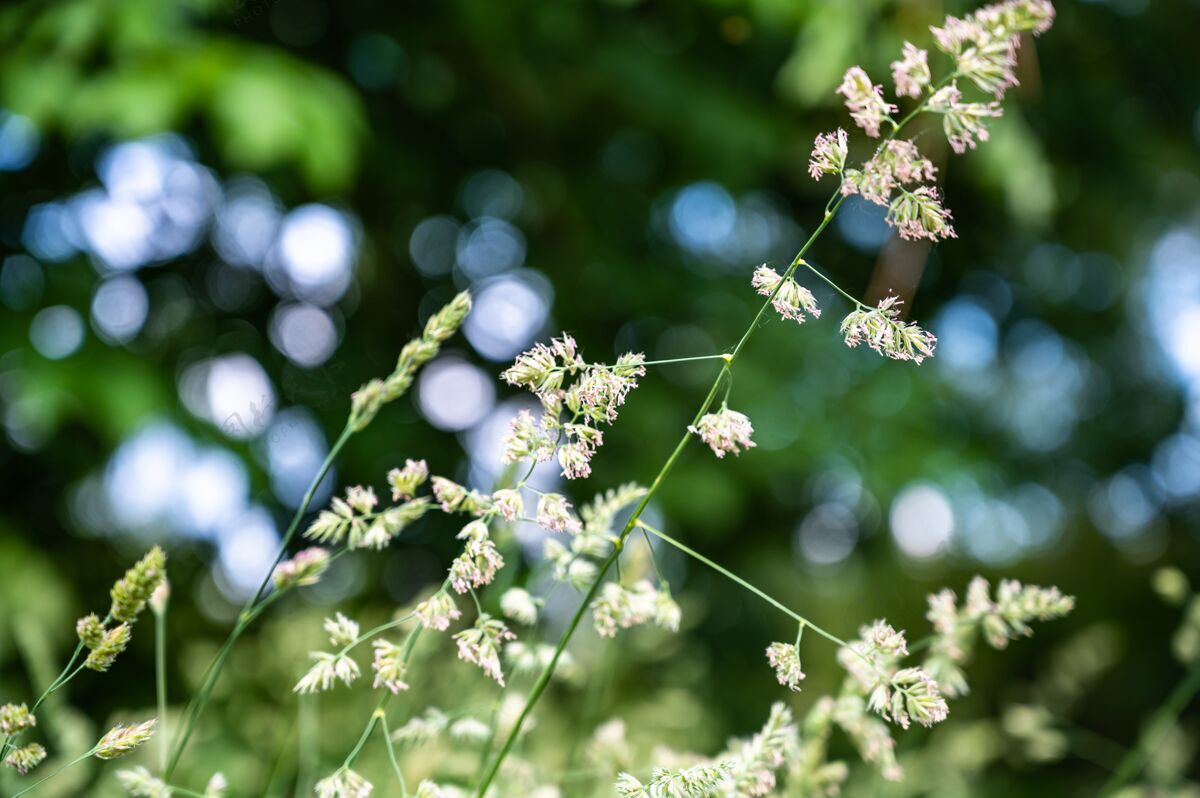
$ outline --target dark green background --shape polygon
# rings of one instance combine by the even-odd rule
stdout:
[[[786,265],[796,236],[813,228],[828,194],[804,174],[812,136],[846,121],[833,93],[845,67],[858,62],[882,82],[904,39],[927,43],[926,26],[967,5],[873,0],[811,1],[398,3],[248,0],[233,7],[209,0],[24,0],[0,11],[0,106],[34,121],[41,141],[32,164],[1,176],[0,246],[19,254],[28,209],[96,185],[95,159],[112,141],[177,130],[217,177],[258,174],[288,208],[317,200],[348,210],[362,225],[354,284],[336,310],[343,338],[331,361],[309,374],[287,364],[265,333],[276,297],[265,285],[235,314],[214,305],[206,280],[218,257],[208,245],[136,274],[151,296],[148,326],[127,346],[108,346],[89,330],[81,350],[50,361],[30,347],[29,324],[42,307],[66,303],[85,316],[99,275],[87,255],[42,265],[44,289],[1,311],[0,402],[7,423],[37,434],[1,444],[0,701],[34,695],[71,643],[71,619],[103,604],[108,587],[146,540],[86,530],[70,498],[147,419],[171,419],[195,439],[246,459],[253,498],[287,521],[253,449],[189,414],[177,396],[180,367],[201,355],[247,350],[270,374],[281,406],[309,405],[332,439],[354,386],[389,370],[397,352],[435,305],[468,284],[462,276],[422,277],[407,255],[412,227],[431,214],[464,215],[459,190],[472,173],[497,168],[519,180],[526,200],[514,222],[528,241],[525,265],[546,275],[556,297],[542,337],[569,329],[593,361],[630,347],[661,358],[725,349],[737,339],[757,305],[747,283],[755,262],[720,265],[684,252],[662,233],[661,217],[680,188],[713,180],[735,197],[764,191],[798,226],[764,257]],[[983,651],[971,670],[973,695],[952,705],[951,723],[988,762],[979,777],[914,779],[911,795],[1090,795],[1183,671],[1168,649],[1180,615],[1152,595],[1149,574],[1166,563],[1200,575],[1195,495],[1171,502],[1154,486],[1155,449],[1174,433],[1197,433],[1200,381],[1179,376],[1154,330],[1176,330],[1176,351],[1196,351],[1173,307],[1145,288],[1163,235],[1191,236],[1194,269],[1200,231],[1200,62],[1194,49],[1200,9],[1195,0],[1062,2],[1054,30],[1021,50],[1020,80],[988,145],[951,160],[936,130],[919,139],[938,161],[959,236],[931,250],[892,241],[879,253],[848,246],[836,224],[811,256],[850,292],[875,300],[891,287],[912,296],[913,317],[934,328],[945,303],[965,298],[992,311],[1000,335],[996,359],[975,372],[958,372],[936,358],[919,367],[844,349],[835,332],[844,304],[819,291],[827,315],[800,328],[773,321],[758,333],[738,369],[732,404],[752,416],[762,448],[723,462],[692,445],[655,503],[669,530],[842,635],[881,614],[923,637],[924,595],[946,584],[960,590],[974,573],[1056,585],[1079,598],[1077,612],[1000,655]],[[780,695],[761,655],[771,639],[791,639],[787,624],[731,585],[680,560],[666,563],[685,610],[685,631],[671,642],[634,632],[604,654],[589,630],[577,653],[611,689],[550,694],[563,712],[575,712],[586,693],[604,707],[581,722],[626,715],[643,738],[709,753],[756,726]],[[290,686],[319,635],[320,607],[302,603],[246,640],[182,771],[191,787],[224,768],[239,795],[281,794],[292,778]],[[1044,485],[1061,501],[1062,525],[1044,547],[999,549],[1004,562],[975,560],[960,537],[946,555],[920,563],[903,556],[888,531],[888,509],[899,490],[920,481],[1000,500],[1025,483]],[[702,397],[713,369],[691,365],[651,371],[608,436],[589,486],[571,485],[578,501],[606,486],[653,477]],[[210,546],[167,538],[174,588],[171,678],[177,699],[223,637],[229,610],[212,586]],[[452,553],[452,523],[429,519],[410,543],[358,560],[342,605],[368,620],[382,617],[433,579]],[[352,442],[338,464],[340,483],[373,482],[406,457],[425,456],[437,473],[466,475],[459,439],[430,428],[407,396]],[[121,711],[153,705],[151,634],[147,626],[111,675],[82,677],[47,734],[66,748]],[[857,473],[864,494],[852,509],[859,540],[837,566],[811,565],[794,545],[795,532],[835,474]],[[1041,765],[998,727],[974,723],[1040,696],[1060,710],[1072,751]],[[1024,401],[1052,374],[1019,379],[1021,344],[1031,335],[1064,347],[1083,376],[1067,409]],[[1054,653],[1079,635],[1105,666],[1078,700],[1056,704],[1035,688],[1058,672]],[[1096,504],[1117,473],[1141,480],[1151,516],[1120,542],[1103,533]],[[322,717],[323,773],[342,757],[369,712],[362,689]],[[815,639],[804,646],[810,687],[791,701],[801,711],[837,678],[832,649]],[[1014,418],[1064,411],[1070,431],[1045,447],[1013,435]],[[413,697],[455,703],[458,682],[476,681],[467,669],[447,664]],[[1168,787],[1182,778],[1195,743],[1173,736],[1155,776]],[[62,795],[112,788],[111,779],[81,770]],[[540,749],[555,758],[567,718],[544,720]],[[495,376],[503,365],[480,359],[460,336],[450,346]],[[1195,280],[1177,296],[1200,308]]]

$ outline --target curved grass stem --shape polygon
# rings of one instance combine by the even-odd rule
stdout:
[[[315,770],[319,756],[319,734],[320,730],[318,701],[314,695],[299,695],[297,707],[298,717],[297,752],[298,759],[294,798],[306,798],[312,794],[312,786],[315,781]]]
[[[377,626],[360,635],[355,639],[341,649],[336,656],[339,658],[346,655],[355,648],[365,642],[384,632],[400,626],[411,620],[415,617],[415,613],[410,613],[401,617]]]
[[[690,362],[718,359],[724,358],[724,354],[707,355],[655,360],[645,361],[641,365],[650,366]]]
[[[702,355],[644,361],[639,365],[646,366],[654,366],[711,360],[725,358],[724,354]],[[582,368],[601,368],[610,369],[617,368],[619,364],[587,364],[583,366],[555,366],[549,369],[552,372],[560,372],[573,371]]]
[[[789,608],[762,590],[677,540],[649,525],[639,519],[637,523],[642,529],[725,576],[778,609],[799,623],[801,635],[806,626],[815,632],[841,647],[845,647],[847,643]],[[797,646],[801,638],[798,633]]]
[[[387,732],[386,707],[394,695],[390,690],[383,690],[383,694],[363,730],[355,746],[347,755],[339,769],[341,771],[351,768],[377,725],[382,723],[387,741],[388,752],[403,790],[404,780],[394,753],[390,737]],[[402,661],[407,665],[410,661],[417,642],[424,627],[418,624],[409,633],[405,641],[402,653]],[[438,590],[447,590],[451,584],[448,577]],[[398,622],[392,622],[376,629],[395,626]],[[409,620],[412,616],[408,615],[402,621]],[[406,788],[403,795],[407,795]]]
[[[686,431],[652,482],[619,535],[613,550],[600,566],[596,576],[560,638],[552,657],[539,674],[519,715],[502,746],[492,761],[475,794],[477,798],[483,798],[515,743],[527,718],[548,685],[562,654],[595,597],[609,570],[617,560],[628,537],[636,527],[641,515],[664,482],[692,437],[690,432]],[[803,256],[829,224],[841,202],[839,198],[834,204],[832,212],[827,213],[797,254],[780,283],[762,305],[732,351],[721,357],[725,362],[691,422],[692,427],[708,412],[734,363],[761,322],[777,293],[803,260]]]
[[[42,784],[54,778],[75,765],[80,763],[94,755],[97,749],[93,748],[59,768],[50,774],[36,782],[13,794],[12,798],[18,798],[30,792]]]
[[[385,715],[380,718],[380,726],[384,739],[390,763],[399,783],[401,791],[401,798],[407,798],[408,792],[404,777],[396,755],[394,744],[391,738],[391,732]]]
[[[280,593],[272,593],[264,598],[263,594],[269,584],[275,568],[286,555],[289,545],[299,528],[300,522],[308,510],[319,486],[338,455],[354,432],[351,426],[347,423],[311,482],[284,535],[272,566],[268,569],[259,587],[246,603],[233,628],[216,656],[206,670],[201,687],[189,702],[184,712],[181,727],[172,743],[171,752],[163,773],[164,780],[169,781],[175,770],[198,721],[204,710],[214,687],[235,642],[252,622]]]
[[[622,548],[631,531],[638,525],[641,514],[669,474],[691,437],[690,431],[685,433],[658,473],[618,537],[613,551],[601,565],[594,580],[561,637],[552,657],[539,675],[515,724],[476,790],[476,798],[483,798],[515,742],[529,714],[548,684],[561,655],[611,567],[618,559]],[[692,421],[693,427],[712,405],[724,379],[758,327],[783,286],[802,263],[857,305],[861,304],[827,277],[806,263],[804,256],[830,223],[845,200],[840,184],[827,201],[822,220],[797,253],[779,284],[761,305],[751,322],[731,352],[721,356],[725,363]],[[877,154],[925,109],[934,92],[955,78],[958,73],[951,73],[935,86],[899,123],[895,123],[892,132],[876,147]],[[820,630],[830,640],[844,646],[840,639]],[[790,610],[779,606],[791,615]]]
[[[832,288],[851,303],[855,307],[865,307],[862,302],[855,297],[844,290],[835,282],[821,271],[809,263],[805,262],[802,264],[813,274]],[[844,199],[844,198],[833,206],[835,211]]]
[[[157,747],[159,751],[160,763],[160,769],[165,771],[169,749],[169,739],[167,722],[166,631],[166,606],[160,611],[154,611],[155,625],[155,676],[158,717],[158,736]]]
[[[1152,717],[1137,745],[1121,759],[1113,775],[1104,786],[1099,795],[1109,797],[1137,778],[1178,722],[1181,715],[1200,691],[1200,660],[1196,660],[1191,666],[1183,678]]]
[[[84,643],[79,641],[72,655],[58,676],[44,690],[31,707],[30,713],[35,714],[48,697],[64,686],[82,670],[82,666],[76,667],[76,662],[84,650]],[[0,746],[0,761],[2,761],[14,745],[20,732],[6,735]],[[111,616],[106,616],[103,622],[105,626],[111,620]]]
[[[386,707],[393,696],[390,690],[384,690],[382,695],[376,707],[372,713],[355,746],[348,754],[341,766],[342,771],[351,768],[364,747],[368,739],[381,719],[386,718]]]

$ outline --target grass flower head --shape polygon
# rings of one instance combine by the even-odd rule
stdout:
[[[845,103],[854,122],[869,136],[874,138],[879,136],[881,125],[898,107],[883,100],[882,86],[873,84],[866,72],[857,65],[847,70],[837,92],[845,97]]]
[[[128,623],[123,623],[106,631],[102,640],[96,647],[91,650],[85,661],[85,667],[93,671],[104,672],[110,668],[119,654],[125,650],[131,637],[131,630]]]
[[[276,589],[282,590],[298,586],[308,586],[317,584],[328,567],[330,555],[326,549],[319,547],[311,547],[300,551],[293,557],[280,563],[273,573],[272,579]]]
[[[315,787],[316,798],[369,798],[373,790],[373,785],[358,773],[353,770],[343,767],[332,775],[318,782]]]
[[[35,727],[37,723],[37,719],[29,710],[25,703],[16,704],[11,703],[0,706],[0,733],[7,735],[15,735],[27,729]]]
[[[37,743],[30,743],[23,746],[13,748],[4,758],[4,765],[15,769],[19,775],[24,776],[39,765],[47,757],[47,751],[43,746]]]
[[[120,621],[129,622],[135,620],[165,576],[166,557],[162,549],[155,545],[142,559],[126,572],[124,576],[115,583],[111,591],[112,604],[109,615]]]
[[[814,141],[814,145],[810,158],[808,171],[813,180],[820,180],[823,176],[833,174],[840,174],[843,170],[848,153],[848,138],[846,132],[839,127],[836,131],[818,134]]]
[[[94,754],[97,758],[105,760],[115,759],[126,755],[134,751],[150,739],[155,731],[157,719],[151,719],[141,723],[127,726],[119,724],[104,735],[95,747]]]
[[[402,648],[384,640],[375,640],[372,644],[374,652],[372,668],[375,675],[373,685],[374,690],[382,686],[395,694],[408,689],[408,684],[403,680],[407,667],[404,661]]]
[[[517,639],[503,622],[485,614],[480,616],[473,627],[462,631],[453,636],[458,648],[459,658],[482,669],[484,673],[503,687],[505,683],[499,655],[501,645],[506,641]]]
[[[777,679],[780,685],[788,687],[792,691],[797,692],[801,691],[800,682],[807,677],[802,669],[797,645],[779,642],[774,642],[767,648],[766,653],[769,663],[776,673]]]
[[[699,436],[718,458],[723,458],[728,452],[737,455],[744,449],[754,448],[756,445],[751,438],[754,430],[749,418],[742,413],[722,407],[720,411],[702,416],[695,425],[687,427],[689,431]]]

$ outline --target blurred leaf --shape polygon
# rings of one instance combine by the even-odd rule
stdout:
[[[31,1],[6,9],[0,17],[0,41],[9,45],[0,57],[0,104],[28,116],[43,127],[60,127],[81,138],[100,133],[126,138],[188,126],[196,116],[205,117],[217,133],[217,143],[230,168],[260,171],[289,166],[297,169],[314,194],[344,191],[354,179],[365,128],[364,113],[359,99],[340,77],[280,52],[242,40],[202,34],[195,14],[212,10],[209,2],[179,4],[145,0],[111,4],[105,0],[71,0],[46,9]]]
[[[992,135],[988,142],[971,153],[968,162],[980,185],[1003,195],[1008,212],[1021,224],[1040,229],[1048,224],[1058,204],[1057,194],[1053,181],[1053,170],[1045,155],[1044,147],[1021,115],[1020,110],[1015,108],[989,125]]]

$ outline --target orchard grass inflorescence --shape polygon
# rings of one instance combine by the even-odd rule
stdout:
[[[849,775],[849,765],[829,757],[829,737],[839,728],[866,762],[889,780],[902,778],[893,732],[945,722],[951,701],[968,691],[964,669],[980,639],[997,649],[1030,632],[1032,623],[1063,617],[1074,603],[1056,589],[975,579],[961,601],[949,589],[928,597],[933,636],[919,647],[882,618],[863,626],[853,640],[844,640],[704,555],[643,520],[643,513],[695,436],[719,458],[753,452],[752,419],[730,407],[733,371],[754,332],[771,311],[798,325],[823,316],[815,295],[796,278],[802,267],[852,303],[839,328],[847,346],[865,345],[884,357],[919,364],[936,353],[935,336],[904,318],[896,295],[865,305],[803,259],[849,195],[885,207],[887,220],[904,239],[938,242],[956,236],[931,163],[902,132],[921,114],[939,115],[950,148],[961,154],[988,140],[987,121],[1001,114],[999,102],[1013,84],[1020,37],[1045,33],[1055,14],[1047,0],[1009,0],[932,28],[933,40],[953,67],[935,82],[927,51],[907,42],[891,70],[896,96],[914,101],[905,116],[862,67],[851,67],[837,90],[855,124],[877,143],[862,162],[850,158],[851,137],[841,129],[816,136],[808,171],[813,179],[837,182],[814,232],[783,271],[763,263],[749,276],[750,288],[764,299],[739,340],[727,351],[680,360],[712,362],[719,371],[679,441],[648,485],[626,484],[578,505],[563,493],[539,490],[530,481],[538,464],[554,461],[561,476],[577,485],[601,462],[605,437],[649,368],[665,363],[629,351],[610,363],[590,362],[569,333],[531,347],[500,375],[507,384],[531,392],[537,408],[516,413],[503,440],[499,483],[473,488],[432,472],[427,460],[412,457],[383,475],[387,490],[352,485],[312,518],[307,517],[317,487],[347,442],[411,387],[418,371],[455,334],[472,307],[466,291],[430,317],[421,335],[404,346],[392,374],[365,383],[351,398],[349,417],[284,534],[274,566],[248,601],[168,735],[163,655],[157,658],[159,719],[114,728],[81,758],[113,759],[131,753],[157,732],[164,742],[157,772],[140,765],[119,771],[116,777],[129,796],[222,796],[228,787],[219,773],[200,792],[170,782],[237,640],[271,605],[294,590],[318,584],[334,561],[360,551],[388,549],[427,514],[438,513],[457,518],[457,550],[440,584],[390,620],[367,630],[339,611],[324,622],[328,642],[295,677],[294,692],[308,694],[355,687],[367,674],[379,700],[342,762],[310,785],[318,798],[366,798],[375,788],[354,766],[373,733],[379,731],[397,782],[382,794],[426,798],[466,795],[460,787],[423,779],[410,790],[395,749],[443,735],[482,747],[481,769],[469,787],[477,798],[517,794],[556,795],[552,773],[527,789],[530,762],[515,768],[514,748],[551,679],[581,670],[566,648],[586,616],[602,639],[648,624],[673,633],[684,615],[656,560],[656,546],[672,548],[741,586],[795,624],[795,639],[765,643],[763,679],[775,678],[790,695],[803,689],[802,644],[806,630],[836,645],[836,658],[808,659],[810,669],[835,659],[845,673],[836,694],[812,698],[801,720],[783,702],[773,706],[761,731],[712,757],[670,754],[650,773],[611,772],[619,796],[766,796],[785,783],[799,795],[835,795]],[[156,546],[114,585],[107,615],[86,615],[77,622],[78,647],[61,674],[34,703],[0,706],[3,763],[24,776],[47,756],[41,743],[21,740],[37,730],[37,713],[46,698],[84,671],[107,672],[126,648],[139,615],[149,605],[161,645],[169,603],[164,554]],[[536,677],[524,699],[509,695],[489,719],[424,707],[398,725],[388,716],[391,699],[410,692],[414,650],[421,637],[447,633],[443,644],[502,690],[513,672]],[[537,641],[548,596],[534,591],[546,583],[581,593],[557,642]],[[543,528],[542,558],[529,566],[501,546],[518,522]],[[625,747],[623,724],[613,720],[595,730],[593,753]],[[985,91],[990,100],[965,101],[964,91]],[[506,567],[523,573],[495,584]],[[297,535],[308,544],[291,554]]]

